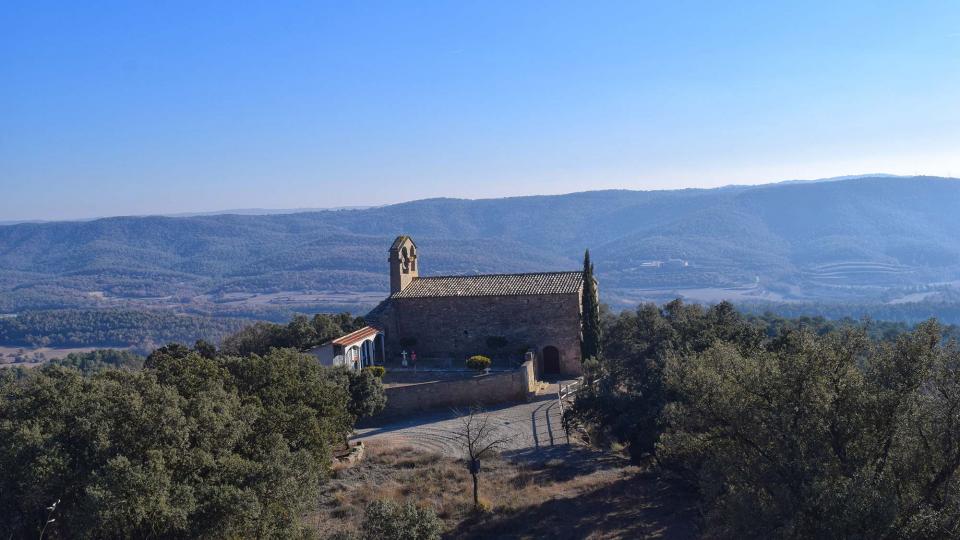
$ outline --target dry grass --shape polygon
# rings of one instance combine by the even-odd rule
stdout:
[[[323,535],[358,529],[367,504],[379,499],[409,501],[432,508],[445,522],[450,538],[655,538],[693,538],[692,510],[688,499],[650,473],[627,464],[618,458],[587,452],[561,450],[557,458],[534,463],[520,459],[516,463],[499,457],[484,461],[480,486],[481,496],[490,506],[490,511],[478,514],[473,511],[471,478],[465,464],[461,461],[404,447],[393,447],[381,442],[370,442],[366,459],[355,467],[336,472],[321,494],[320,508],[306,519]]]

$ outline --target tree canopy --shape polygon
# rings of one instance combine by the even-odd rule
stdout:
[[[84,373],[90,373],[100,370],[110,368],[139,369],[143,367],[144,357],[129,351],[110,349],[100,349],[84,353],[71,353],[63,358],[50,361],[50,365],[57,365],[76,369]]]
[[[87,374],[62,366],[46,366],[15,376],[0,376],[0,501],[0,536],[36,536],[49,517],[53,518],[46,531],[46,537],[185,537],[298,536],[301,518],[327,474],[334,451],[344,443],[358,417],[383,407],[383,389],[375,378],[319,366],[313,358],[292,349],[274,349],[261,356],[209,355],[178,344],[154,350],[140,371],[105,367]],[[46,508],[60,500],[51,516]]]
[[[584,285],[582,303],[583,315],[581,353],[581,359],[599,358],[601,352],[602,342],[598,292],[594,272],[594,266],[590,259],[590,252],[586,250],[584,256],[583,273]]]
[[[960,535],[960,431],[956,413],[960,408],[960,349],[934,320],[897,335],[872,335],[862,326],[811,326],[783,320],[779,322],[743,318],[727,303],[706,309],[677,301],[660,308],[649,304],[606,321],[605,358],[587,366],[589,383],[576,401],[567,421],[584,427],[598,443],[617,441],[627,444],[636,460],[649,455],[666,471],[695,489],[703,502],[706,534],[719,538],[942,538]]]
[[[272,348],[293,348],[304,351],[328,341],[365,326],[364,318],[354,317],[347,312],[334,315],[317,314],[310,318],[304,315],[296,315],[285,325],[266,322],[254,323],[223,339],[222,348],[226,353],[236,355],[265,354]]]

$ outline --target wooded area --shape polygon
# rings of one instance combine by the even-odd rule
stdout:
[[[704,525],[707,536],[721,538],[954,538],[960,531],[960,429],[956,413],[960,408],[960,350],[955,339],[945,339],[943,328],[933,320],[905,332],[810,320],[745,318],[725,302],[707,309],[677,301],[660,308],[651,304],[605,319],[604,358],[586,364],[587,384],[565,420],[584,429],[595,444],[624,443],[636,461],[652,458],[661,468],[699,493],[705,512]]]
[[[154,350],[141,369],[122,369],[97,365],[97,358],[78,358],[33,370],[0,370],[0,505],[0,533],[5,537],[35,537],[45,528],[45,538],[106,537],[293,537],[304,533],[300,517],[314,504],[319,486],[326,481],[333,453],[342,448],[357,419],[383,409],[383,385],[371,374],[319,367],[314,358],[291,349],[274,349],[265,355],[229,356],[203,345],[193,349],[175,345]]]

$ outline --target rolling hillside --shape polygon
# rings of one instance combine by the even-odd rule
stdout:
[[[386,250],[395,234],[408,233],[418,241],[424,275],[437,274],[577,269],[585,247],[592,249],[605,301],[623,307],[645,299],[662,300],[680,295],[696,300],[863,302],[900,302],[955,294],[952,282],[960,281],[960,184],[955,179],[874,177],[836,181],[669,191],[609,191],[485,200],[430,199],[376,208],[272,215],[218,215],[183,217],[120,217],[81,222],[31,223],[0,226],[0,314],[25,310],[81,307],[168,306],[206,313],[258,316],[284,310],[362,310],[386,294]]]

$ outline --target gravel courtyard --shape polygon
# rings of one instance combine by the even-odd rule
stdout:
[[[561,421],[561,415],[557,399],[557,383],[549,385],[529,403],[510,404],[484,410],[501,432],[510,440],[503,449],[505,454],[524,455],[533,457],[555,446],[564,445],[568,442]],[[438,411],[422,414],[378,427],[358,429],[353,440],[370,441],[382,441],[454,457],[461,457],[455,434],[462,424],[462,417],[467,411]]]

